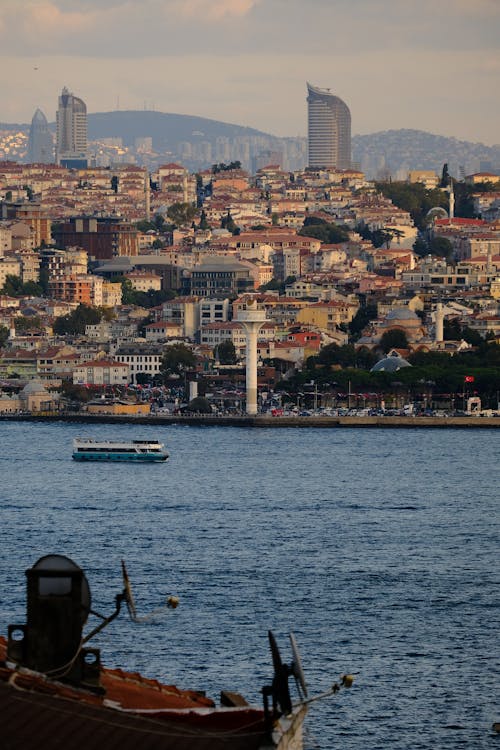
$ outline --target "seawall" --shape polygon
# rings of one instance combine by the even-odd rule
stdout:
[[[396,416],[336,417],[314,416],[305,417],[293,416],[272,417],[267,415],[249,416],[174,415],[119,415],[75,413],[55,414],[18,414],[14,415],[0,414],[0,421],[59,422],[87,424],[126,424],[167,425],[178,424],[191,425],[268,428],[342,428],[346,427],[381,428],[446,428],[475,429],[500,427],[500,417],[426,417]]]

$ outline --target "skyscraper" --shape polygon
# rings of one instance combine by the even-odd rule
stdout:
[[[68,89],[64,87],[60,96],[56,119],[57,134],[56,139],[56,160],[58,164],[69,167],[80,168],[87,166],[87,111],[85,103],[79,98],[70,93]]]
[[[332,94],[329,89],[321,89],[307,83],[308,123],[308,165],[312,168],[326,168],[347,169],[351,168],[351,117],[349,108],[340,98]]]
[[[37,108],[32,119],[29,135],[28,148],[28,163],[52,163],[54,159],[54,147],[53,140],[48,128],[48,122],[43,112]]]

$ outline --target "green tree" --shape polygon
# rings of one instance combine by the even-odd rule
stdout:
[[[408,348],[408,341],[406,333],[400,329],[395,328],[387,331],[383,334],[380,341],[379,348],[385,353],[389,352],[392,348],[403,349]]]
[[[237,170],[241,169],[241,161],[233,161],[228,164],[222,163],[214,164],[212,167],[212,173],[215,174],[219,173],[223,171],[228,171]]]
[[[167,215],[176,227],[183,227],[191,224],[196,215],[197,211],[196,207],[193,204],[185,202],[175,202],[168,207],[167,211]]]
[[[226,229],[234,235],[236,233],[237,227],[231,214],[228,209],[227,215],[221,218],[221,228]]]
[[[415,225],[420,229],[424,229],[426,225],[426,216],[430,209],[438,206],[447,209],[449,200],[447,192],[438,188],[433,189],[429,189],[420,183],[396,182],[376,182],[376,189],[392,201],[397,206],[410,213]]]
[[[21,332],[34,331],[40,330],[42,325],[41,320],[38,316],[20,316],[15,318],[15,327],[17,332]]]
[[[449,261],[451,261],[453,257],[453,245],[448,238],[437,235],[430,240],[428,245],[430,253],[437,256],[446,258]]]
[[[199,396],[190,401],[187,407],[182,410],[185,412],[203,414],[212,414],[212,408],[210,402],[205,397]]]
[[[111,188],[114,193],[117,194],[118,192],[119,179],[117,175],[113,175],[111,179]]]
[[[361,305],[348,327],[351,337],[354,341],[359,338],[363,329],[368,325],[369,321],[377,318],[377,306],[374,304]]]
[[[236,350],[232,340],[228,339],[220,343],[215,349],[214,354],[221,364],[236,364],[237,360]]]
[[[207,222],[206,212],[202,209],[200,217],[199,228],[201,230],[207,230],[209,227],[208,220]]]
[[[4,347],[9,338],[10,333],[8,328],[4,325],[0,325],[0,348]]]
[[[337,244],[345,242],[349,239],[348,231],[344,228],[333,223],[324,222],[320,223],[306,224],[299,230],[298,234],[302,236],[311,237],[315,238],[326,244]]]
[[[102,316],[102,312],[96,308],[81,304],[74,311],[69,314],[56,318],[54,322],[53,329],[54,333],[58,335],[73,335],[84,334],[86,325],[94,325],[100,322]]]
[[[33,281],[23,282],[20,277],[8,274],[6,278],[4,285],[1,291],[5,294],[12,297],[29,296],[41,296],[43,293],[42,285]]]
[[[167,346],[163,354],[160,366],[160,372],[165,382],[173,375],[180,376],[187,370],[193,368],[196,363],[196,357],[192,351],[185,344],[179,343]]]
[[[141,232],[145,232],[156,229],[156,226],[154,222],[148,221],[144,219],[137,222],[136,225],[137,229]]]
[[[451,178],[448,169],[448,162],[443,165],[441,180],[440,181],[440,187],[443,188],[448,188],[450,184],[451,180]]]
[[[413,244],[413,249],[416,255],[423,257],[429,253],[429,246],[422,236],[418,236]]]

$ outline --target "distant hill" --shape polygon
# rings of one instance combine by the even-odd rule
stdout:
[[[381,131],[366,135],[355,135],[352,140],[353,160],[360,165],[370,179],[390,173],[395,178],[404,178],[410,169],[428,169],[440,173],[444,163],[448,163],[449,172],[456,177],[478,171],[500,171],[500,145],[490,147],[480,143],[469,142],[411,129]],[[104,138],[121,137],[125,146],[133,147],[135,138],[152,136],[154,151],[178,153],[180,143],[190,143],[194,146],[203,142],[210,142],[214,147],[218,138],[227,138],[231,141],[238,137],[259,137],[267,140],[261,144],[262,148],[280,148],[288,139],[281,139],[268,133],[251,128],[201,117],[151,111],[131,110],[88,114],[88,140],[99,140]],[[29,123],[15,124],[0,123],[0,130],[29,131]],[[56,124],[51,123],[49,128],[54,129]]]
[[[450,173],[460,178],[461,167],[466,174],[480,171],[500,170],[500,144],[490,147],[480,143],[474,143],[432,134],[424,131],[408,129],[382,131],[371,134],[354,136],[352,140],[353,160],[359,163],[368,176],[376,176],[386,171],[395,176],[398,171],[405,173],[409,170],[433,170],[440,174],[444,163],[448,163]]]
[[[171,149],[180,142],[207,141],[213,142],[217,137],[260,136],[273,137],[255,129],[200,117],[150,111],[116,111],[115,112],[88,114],[88,134],[89,140],[96,140],[109,137],[121,137],[125,146],[133,146],[135,137],[152,137],[154,149],[161,151]]]

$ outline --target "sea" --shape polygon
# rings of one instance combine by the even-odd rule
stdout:
[[[443,750],[500,748],[500,735],[492,734],[492,722],[500,720],[499,681],[499,431],[494,429],[259,428],[49,423],[0,421],[1,542],[0,547],[0,633],[6,634],[9,623],[25,623],[26,570],[46,554],[65,554],[85,570],[92,596],[92,609],[105,616],[113,613],[115,596],[122,590],[121,559],[126,561],[140,623],[132,622],[125,611],[92,641],[107,666],[125,668],[179,687],[201,690],[218,701],[221,689],[238,691],[252,703],[262,705],[261,687],[272,684],[273,669],[267,631],[273,631],[284,663],[293,662],[289,633],[296,635],[309,697],[325,694],[345,673],[354,674],[354,686],[311,702],[305,725],[305,748],[356,750]],[[73,437],[162,440],[171,456],[166,464],[77,463],[71,459]],[[169,594],[180,597],[175,611],[164,606]],[[300,699],[293,677],[289,678],[292,700]],[[100,622],[91,615],[87,630]]]

